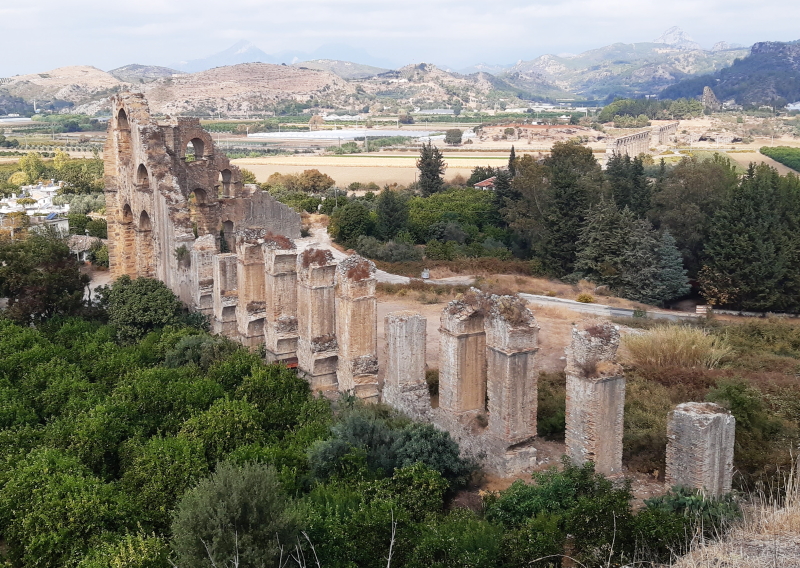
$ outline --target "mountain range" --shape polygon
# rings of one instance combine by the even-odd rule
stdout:
[[[757,43],[750,50],[718,41],[711,49],[703,49],[678,28],[672,28],[651,42],[630,44],[618,43],[576,54],[545,55],[504,65],[481,63],[457,71],[427,63],[410,64],[395,70],[366,53],[343,46],[327,46],[307,55],[289,51],[270,55],[245,40],[222,52],[200,59],[176,63],[168,67],[137,64],[127,65],[107,72],[88,66],[68,67],[4,79],[0,87],[0,99],[18,110],[20,101],[30,104],[34,99],[55,109],[93,114],[102,111],[110,94],[122,90],[146,91],[155,112],[175,114],[197,114],[208,113],[245,114],[306,105],[352,110],[451,105],[495,107],[497,103],[519,107],[527,101],[565,99],[602,102],[616,96],[635,97],[646,95],[669,97],[698,96],[706,85],[711,86],[722,100],[734,98],[748,104],[785,98],[788,103],[800,98],[799,45],[774,42]],[[352,58],[313,57],[336,49]]]

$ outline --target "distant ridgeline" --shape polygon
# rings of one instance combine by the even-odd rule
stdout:
[[[800,100],[800,43],[762,42],[753,45],[749,56],[734,61],[733,65],[715,73],[686,79],[665,89],[660,95],[665,98],[696,97],[702,95],[705,86],[710,86],[720,101],[734,99],[738,104],[750,106],[767,105],[783,106]]]

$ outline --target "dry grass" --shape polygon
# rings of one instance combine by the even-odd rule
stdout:
[[[673,563],[674,568],[779,568],[800,566],[800,475],[793,469],[785,479],[785,493],[782,499],[771,498],[763,495],[754,496],[744,510],[744,517],[740,524],[732,529],[726,537],[715,543],[697,542],[690,553]]]
[[[638,366],[676,367],[708,369],[715,368],[725,359],[733,354],[733,350],[724,339],[709,334],[703,329],[679,325],[661,325],[640,334],[624,336],[623,343],[626,353],[626,362]]]

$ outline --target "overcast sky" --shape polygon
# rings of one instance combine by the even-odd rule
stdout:
[[[398,65],[422,61],[461,67],[480,62],[511,63],[548,53],[579,52],[612,43],[650,41],[675,24],[706,48],[720,40],[747,45],[764,40],[786,41],[800,39],[800,2],[793,0],[707,0],[701,3],[696,0],[526,0],[223,0],[0,0],[0,77],[43,71],[66,65],[91,65],[106,70],[130,63],[165,65],[178,61],[201,58],[227,48],[238,40],[249,40],[268,53],[292,50],[311,52],[325,44],[343,44],[369,52],[373,56]]]

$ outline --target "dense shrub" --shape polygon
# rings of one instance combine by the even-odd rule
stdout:
[[[732,350],[724,339],[699,328],[681,325],[661,325],[640,334],[625,335],[623,341],[631,363],[639,366],[682,367],[708,369],[716,367],[726,358],[732,354]]]
[[[368,258],[388,262],[418,261],[422,259],[422,254],[420,250],[411,244],[391,241],[385,242],[378,241],[375,237],[361,235],[357,240],[355,246],[355,250],[360,254]]]

